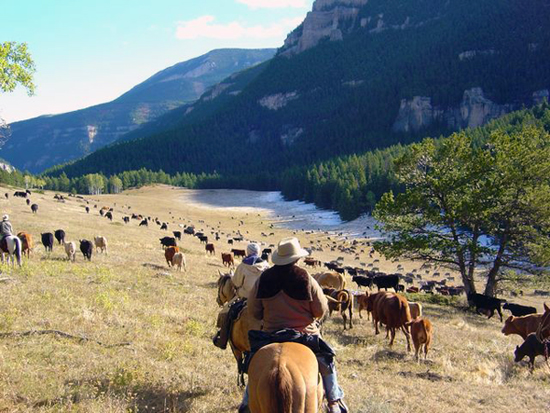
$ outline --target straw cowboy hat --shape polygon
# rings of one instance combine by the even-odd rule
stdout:
[[[272,262],[276,265],[286,265],[294,262],[300,259],[309,255],[309,252],[302,248],[301,247],[298,238],[284,238],[278,245],[278,249],[273,253],[272,258]]]

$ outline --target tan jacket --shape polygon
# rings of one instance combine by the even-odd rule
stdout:
[[[288,266],[275,266],[264,272],[250,293],[248,304],[250,314],[258,320],[263,320],[263,331],[272,332],[287,328],[291,328],[306,333],[320,335],[318,320],[329,310],[327,300],[320,286],[306,271],[294,265]]]
[[[270,266],[266,261],[262,261],[253,265],[242,263],[237,266],[234,276],[232,278],[232,282],[235,287],[238,298],[248,298],[256,282],[260,276]]]

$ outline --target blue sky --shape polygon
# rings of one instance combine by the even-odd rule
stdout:
[[[94,0],[90,1],[70,0],[0,0],[2,12],[0,27],[0,42],[9,41],[26,42],[37,66],[35,81],[37,87],[36,96],[28,97],[23,89],[19,88],[13,93],[0,95],[0,116],[9,122],[47,114],[61,113],[112,100],[158,71],[174,64],[203,54],[213,49],[230,47],[249,48],[280,47],[287,34],[300,23],[311,8],[313,0]]]

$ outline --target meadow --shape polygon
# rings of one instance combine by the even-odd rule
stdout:
[[[187,204],[180,199],[183,190],[165,186],[148,187],[116,195],[88,196],[83,199],[66,197],[66,202],[56,202],[53,192],[35,193],[30,198],[39,205],[38,213],[33,215],[23,199],[0,200],[1,214],[9,214],[15,231],[28,231],[34,238],[35,246],[30,259],[24,258],[22,267],[13,269],[4,264],[0,275],[0,412],[236,412],[243,391],[237,386],[236,364],[229,350],[223,351],[212,345],[218,306],[216,300],[218,271],[224,271],[219,255],[231,249],[224,236],[215,243],[216,256],[206,256],[203,245],[195,237],[185,236],[180,244],[187,258],[188,272],[178,272],[167,267],[158,238],[171,234],[172,230],[181,230],[177,225],[193,223],[198,228],[219,227],[226,233],[241,231],[245,238],[275,245],[281,238],[292,235],[290,230],[271,228],[269,219],[261,214],[214,210]],[[393,349],[389,349],[383,334],[375,336],[371,322],[354,315],[354,329],[342,332],[342,319],[336,314],[323,326],[326,340],[335,347],[341,384],[352,412],[544,412],[550,409],[550,369],[540,358],[532,375],[525,363],[513,363],[513,348],[522,342],[519,336],[503,336],[498,315],[489,320],[465,309],[464,297],[445,305],[424,303],[424,315],[433,322],[435,330],[434,342],[427,361],[416,362],[412,354],[407,352],[403,334],[398,335]],[[40,234],[64,228],[68,240],[91,239],[99,234],[108,238],[108,254],[94,253],[90,263],[83,260],[79,251],[75,264],[67,260],[62,246],[56,244],[52,253],[46,253],[40,244]],[[521,304],[535,305],[541,312],[543,300],[533,295],[534,288],[549,287],[548,281],[517,280],[506,288],[521,288],[525,296],[513,299]],[[138,221],[122,222],[122,217],[137,213],[169,223],[169,234],[152,222],[148,228],[138,227]],[[305,247],[321,239],[326,242],[326,234],[297,232],[296,235]],[[14,335],[13,332],[57,330],[76,336],[76,339],[53,334]],[[113,223],[98,214],[102,205],[114,208]],[[395,271],[396,264],[377,256],[381,271]],[[326,262],[341,255],[337,250],[313,255]],[[418,262],[401,262],[406,271],[422,266]],[[346,264],[358,264],[346,255]],[[360,261],[372,262],[367,253]],[[88,200],[91,211],[87,214],[84,209]],[[358,290],[348,276],[349,287]],[[262,233],[274,233],[273,236],[263,237]],[[245,248],[244,242],[233,247]],[[12,188],[2,188],[11,194]]]

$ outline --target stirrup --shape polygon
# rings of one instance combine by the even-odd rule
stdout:
[[[221,333],[219,330],[213,338],[212,341],[215,346],[223,350],[225,350],[227,347],[227,342],[224,344],[221,343]]]

